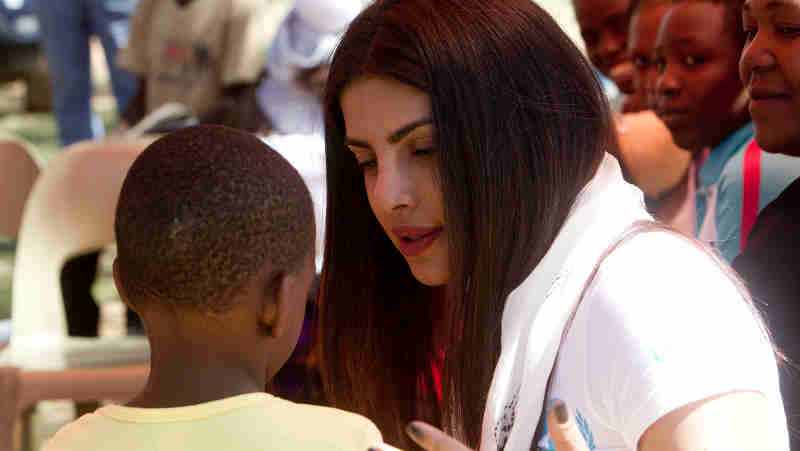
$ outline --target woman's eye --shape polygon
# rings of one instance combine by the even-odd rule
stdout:
[[[417,149],[413,151],[413,155],[418,156],[426,156],[430,155],[434,153],[434,149],[432,148],[427,148],[423,149]]]
[[[363,171],[371,170],[377,168],[377,161],[373,159],[374,160],[366,160],[360,161],[359,160],[358,165],[361,169]]]

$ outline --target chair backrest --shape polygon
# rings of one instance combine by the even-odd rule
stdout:
[[[0,137],[0,235],[9,238],[16,238],[20,227],[24,206],[35,181],[39,173],[39,167],[29,151],[28,145],[18,139]]]
[[[80,143],[67,148],[62,155],[43,170],[33,188],[23,215],[17,246],[12,286],[12,347],[15,341],[28,342],[32,339],[55,340],[66,336],[66,323],[60,284],[60,269],[68,258],[109,244],[114,241],[113,227],[116,205],[123,180],[131,164],[151,140],[139,140],[126,142]]]

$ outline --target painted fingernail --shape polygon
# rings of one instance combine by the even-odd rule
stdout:
[[[565,403],[559,401],[554,407],[554,411],[556,419],[559,424],[566,424],[569,419],[569,412],[567,408]]]
[[[422,432],[422,431],[417,425],[413,423],[409,423],[406,427],[406,433],[415,438],[421,438],[423,433]]]

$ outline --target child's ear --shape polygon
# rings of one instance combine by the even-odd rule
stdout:
[[[272,277],[268,285],[267,295],[264,304],[262,316],[262,321],[265,326],[268,334],[273,338],[279,338],[284,334],[289,327],[292,297],[294,292],[296,292],[297,276],[284,273],[280,273]]]
[[[113,264],[113,275],[116,288],[119,295],[124,304],[129,308],[134,311],[136,311],[135,307],[130,301],[124,289],[123,285],[121,281],[119,265],[118,258],[115,257]]]

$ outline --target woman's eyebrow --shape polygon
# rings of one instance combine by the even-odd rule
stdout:
[[[421,119],[413,121],[403,126],[390,134],[387,138],[387,142],[391,144],[395,144],[399,142],[419,127],[432,124],[433,120],[429,116]],[[345,145],[371,149],[371,146],[366,142],[355,138],[345,137]]]
[[[432,118],[427,117],[412,122],[400,128],[388,136],[387,140],[390,144],[394,144],[400,141],[407,136],[416,129],[422,126],[432,124],[433,122]]]

